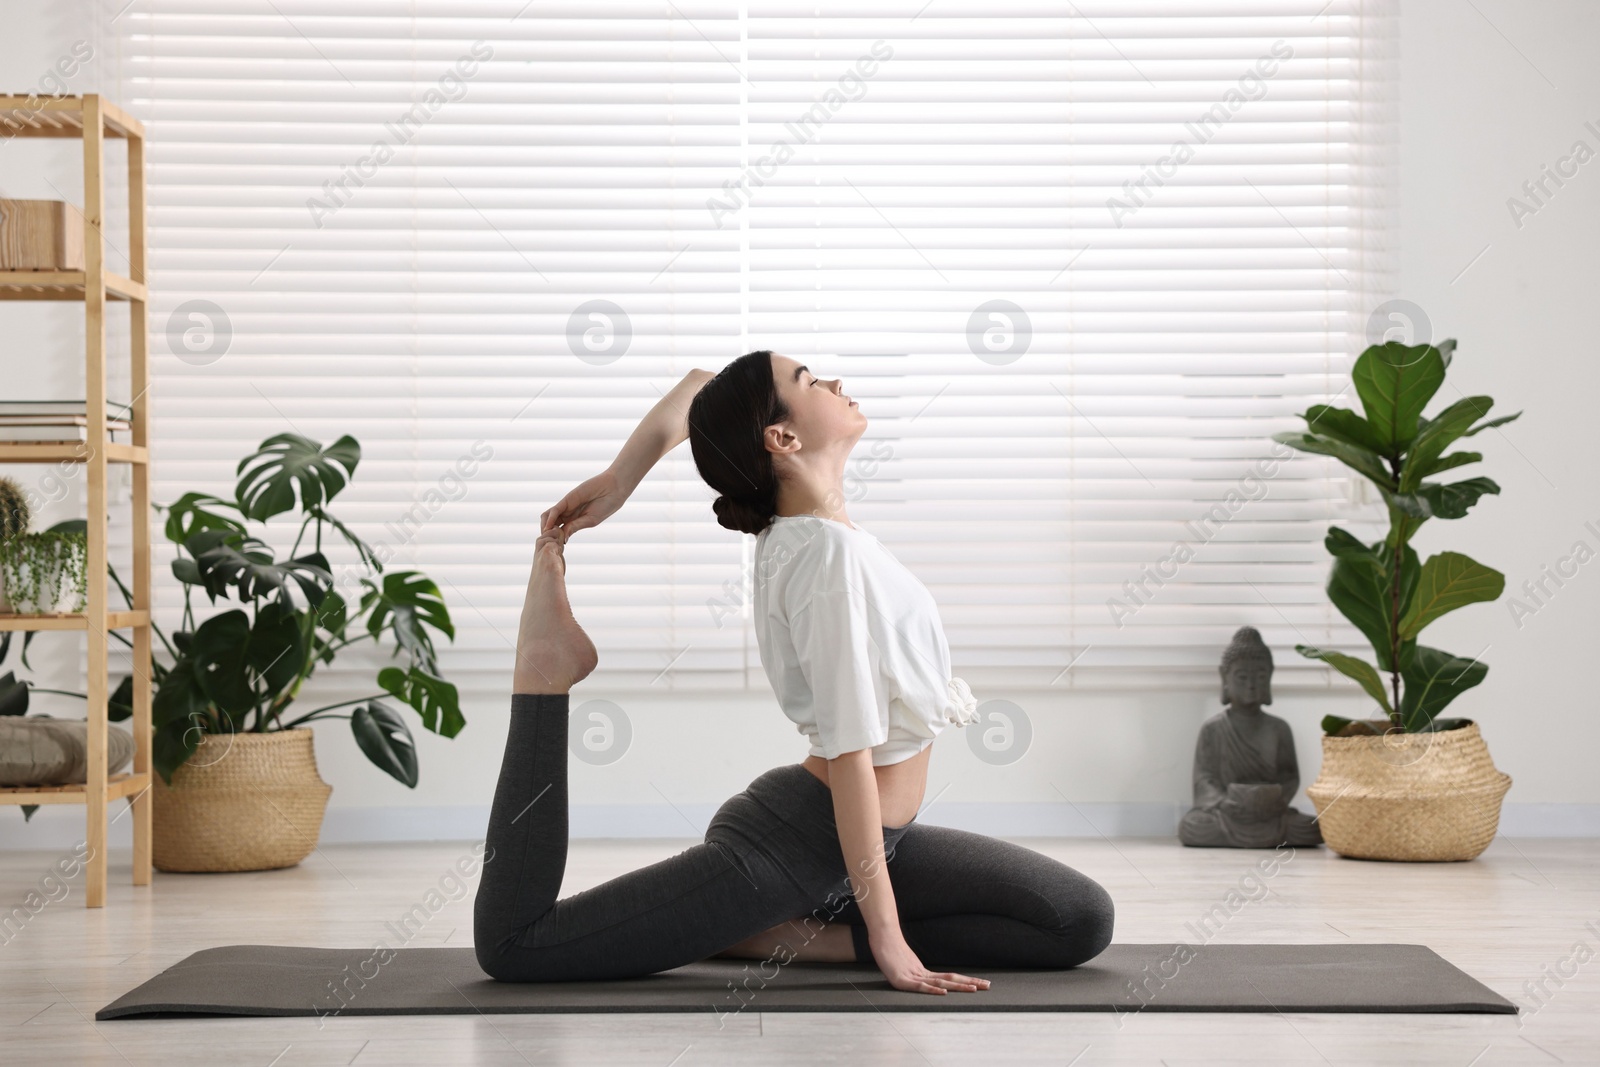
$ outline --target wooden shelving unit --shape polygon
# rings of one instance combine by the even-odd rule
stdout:
[[[78,462],[87,466],[88,484],[86,611],[82,613],[42,615],[0,613],[0,630],[83,630],[87,633],[88,782],[66,786],[0,788],[0,804],[82,804],[86,811],[86,907],[103,907],[106,893],[108,804],[127,797],[133,814],[133,885],[149,885],[152,877],[151,766],[151,553],[149,519],[147,265],[143,126],[97,94],[39,100],[24,96],[0,96],[0,132],[16,138],[81,138],[83,150],[84,271],[0,271],[0,300],[82,301],[85,311],[86,441],[0,442],[0,464]],[[133,630],[133,735],[137,746],[131,772],[108,776],[109,633],[120,628]],[[132,465],[133,609],[111,611],[108,602],[108,466],[112,462]],[[110,443],[106,425],[106,302],[126,302],[130,315],[131,444]],[[126,140],[130,278],[105,268],[105,138]]]

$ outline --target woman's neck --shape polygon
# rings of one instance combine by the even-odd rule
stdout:
[[[847,499],[843,490],[843,460],[836,468],[830,463],[826,472],[819,472],[803,467],[792,471],[780,480],[774,513],[781,516],[814,515],[853,526],[846,510]]]

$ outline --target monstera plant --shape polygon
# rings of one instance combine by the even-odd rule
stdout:
[[[170,568],[185,592],[182,628],[169,637],[153,626],[172,663],[152,662],[153,765],[166,782],[190,758],[203,734],[266,733],[333,718],[348,719],[357,745],[373,764],[411,788],[419,781],[415,745],[406,719],[390,701],[412,707],[428,731],[452,738],[465,726],[456,688],[441,676],[430,629],[454,640],[454,627],[437,585],[418,571],[383,572],[382,560],[327,507],[355,474],[361,455],[358,441],[346,434],[326,448],[303,436],[286,432],[269,438],[239,463],[233,500],[191,491],[166,508],[165,536],[179,548]],[[356,699],[304,709],[306,687],[319,664],[331,663],[340,651],[367,640],[382,645],[387,637],[401,663],[377,670],[375,692]],[[267,544],[250,533],[247,523],[262,523],[296,509],[298,488],[299,530],[286,558],[278,559]],[[337,582],[322,542],[329,530],[353,548],[361,570],[358,589]],[[0,706],[17,715],[26,710],[29,682],[0,676]],[[108,718],[121,721],[132,715],[132,676],[123,678],[108,700]],[[196,622],[192,594],[203,591],[211,604],[230,601],[239,605]],[[131,607],[133,596],[112,567],[109,575]],[[0,634],[0,662],[4,659],[11,633]],[[83,519],[56,527],[84,529]],[[24,632],[23,663],[32,636]],[[112,631],[115,638],[131,645],[126,635]],[[300,551],[309,531],[311,547]]]
[[[1439,716],[1459,694],[1483,682],[1489,668],[1482,662],[1418,643],[1421,631],[1441,616],[1469,604],[1496,600],[1504,589],[1504,575],[1456,551],[1440,551],[1421,562],[1411,542],[1426,521],[1461,519],[1482,496],[1501,491],[1495,481],[1483,476],[1451,481],[1438,476],[1484,458],[1478,451],[1445,451],[1458,441],[1517,418],[1521,412],[1488,420],[1493,401],[1489,396],[1464,396],[1429,418],[1421,413],[1443,384],[1456,344],[1450,339],[1436,345],[1405,346],[1395,341],[1368,347],[1356,361],[1351,375],[1365,414],[1319,403],[1303,413],[1309,429],[1273,434],[1273,439],[1301,450],[1334,457],[1373,483],[1388,509],[1389,529],[1386,538],[1368,545],[1343,528],[1331,527],[1323,543],[1334,559],[1326,590],[1332,602],[1371,642],[1376,662],[1304,644],[1294,646],[1303,655],[1326,663],[1357,682],[1385,712],[1389,733],[1457,730],[1471,720]],[[1378,732],[1366,723],[1329,715],[1321,722],[1327,735]]]

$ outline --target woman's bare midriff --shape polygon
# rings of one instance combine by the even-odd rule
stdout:
[[[874,767],[880,802],[881,823],[886,827],[897,828],[910,822],[916,815],[925,792],[929,759],[933,747],[931,743],[915,756],[894,764]],[[808,755],[802,762],[803,766],[826,785],[829,784],[829,763],[821,757]]]

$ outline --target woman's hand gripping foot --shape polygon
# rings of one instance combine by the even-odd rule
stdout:
[[[596,647],[574,617],[565,588],[564,531],[553,529],[537,538],[533,563],[520,623],[513,683],[513,693],[538,694],[565,693],[594,670],[598,662]]]

